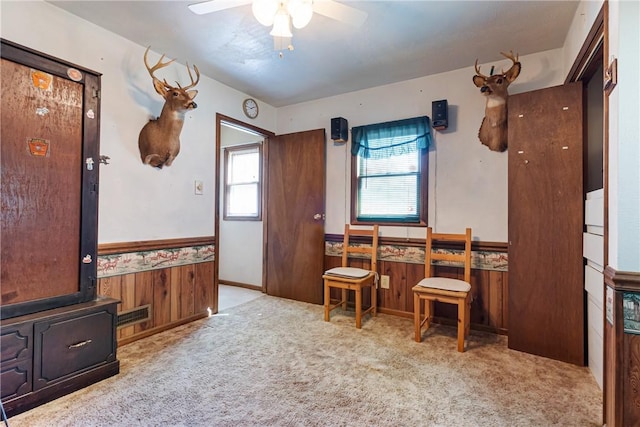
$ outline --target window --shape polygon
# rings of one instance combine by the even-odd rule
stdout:
[[[354,224],[371,222],[404,225],[427,225],[428,177],[428,149],[431,139],[429,118],[425,116],[416,118],[356,127],[352,131],[352,151],[351,220]]]
[[[225,170],[224,177],[225,198],[224,203],[224,220],[261,220],[262,208],[262,184],[261,180],[262,168],[262,144],[252,144],[225,148],[224,163]]]

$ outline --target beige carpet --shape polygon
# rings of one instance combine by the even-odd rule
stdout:
[[[424,343],[413,342],[412,320],[386,315],[365,319],[362,330],[355,330],[352,314],[335,313],[330,323],[322,321],[322,307],[266,296],[261,297],[213,316],[119,348],[121,371],[119,375],[10,419],[10,426],[420,426],[601,426],[602,393],[587,369],[506,349],[506,337],[472,332],[467,353],[455,352],[455,329],[443,326],[431,328]]]

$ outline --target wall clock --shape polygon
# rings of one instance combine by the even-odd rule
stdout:
[[[259,110],[257,102],[252,98],[248,98],[244,100],[242,105],[244,114],[248,117],[252,119],[254,119],[258,116]]]

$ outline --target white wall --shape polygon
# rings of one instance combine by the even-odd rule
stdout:
[[[218,240],[219,254],[219,277],[221,281],[229,281],[257,286],[262,286],[263,242],[263,221],[244,221],[224,220],[224,181],[223,177],[224,171],[224,155],[222,150],[226,147],[261,142],[263,138],[222,125],[220,136],[221,142],[220,191],[221,196],[219,217],[220,223]]]
[[[567,76],[583,45],[603,4],[602,0],[584,0],[579,3],[563,45],[563,54],[564,76]]]
[[[637,115],[640,110],[640,30],[640,3],[636,1],[625,0],[609,2],[609,62],[614,58],[618,58],[618,84],[609,97],[609,198],[608,202],[609,214],[609,263],[615,270],[640,272],[640,184],[640,122]]]
[[[640,4],[634,0],[612,0],[608,2],[609,14],[609,58],[605,58],[606,64],[610,64],[613,58],[618,58],[618,84],[609,97],[609,146],[608,159],[609,165],[608,188],[608,264],[615,269],[623,271],[640,271],[640,219],[640,137],[640,123],[637,118],[640,107],[640,82],[638,78],[640,71],[640,26]],[[603,3],[602,0],[595,1],[582,1],[577,10],[563,48],[566,74],[574,61]]]
[[[1,36],[6,39],[90,69],[102,73],[101,120],[101,154],[109,156],[111,165],[101,166],[100,175],[99,243],[210,236],[214,234],[214,220],[215,113],[219,112],[231,117],[242,119],[241,104],[246,95],[205,76],[201,78],[196,99],[199,107],[186,115],[181,141],[181,152],[172,166],[159,170],[141,164],[137,143],[138,133],[150,117],[159,115],[163,100],[155,92],[142,60],[145,48],[72,15],[48,3],[37,1],[24,2],[2,1],[0,5],[1,17]],[[276,109],[260,102],[261,115],[254,124],[269,131],[275,128]],[[165,70],[168,81],[190,81],[184,63],[190,58],[177,58],[175,65]],[[201,180],[204,184],[204,195],[194,195],[194,180]],[[149,56],[150,61],[158,60],[159,54],[152,51]]]
[[[492,152],[478,141],[477,135],[484,113],[485,100],[472,81],[474,69],[472,64],[467,68],[299,104],[278,109],[277,133],[281,134],[325,127],[327,136],[327,183],[325,232],[330,233],[341,233],[345,224],[350,218],[349,193],[350,177],[349,143],[336,145],[330,139],[330,118],[343,117],[349,121],[349,127],[432,114],[431,105],[433,100],[447,99],[449,104],[449,128],[442,132],[434,132],[435,142],[429,153],[429,208],[428,223],[438,231],[455,231],[467,226],[472,227],[475,240],[507,242],[507,153]],[[562,84],[564,79],[562,49],[557,49],[521,57],[522,73],[509,89],[511,94]],[[383,227],[381,232],[384,236],[422,238],[425,230],[415,227]],[[508,69],[511,64],[509,60],[482,65],[482,69],[488,71],[493,64],[497,69]]]

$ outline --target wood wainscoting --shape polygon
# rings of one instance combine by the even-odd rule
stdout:
[[[618,271],[610,266],[606,266],[604,273],[604,278],[606,287],[605,294],[604,343],[604,363],[605,425],[613,427],[640,426],[640,360],[640,272],[624,271]]]
[[[471,289],[473,297],[471,312],[471,329],[506,334],[508,329],[508,298],[507,243],[473,242]],[[378,269],[379,274],[389,276],[389,289],[377,288],[378,311],[383,313],[413,318],[413,296],[411,288],[424,277],[424,239],[398,239],[381,237],[379,242]],[[341,244],[343,237],[339,235],[326,235],[325,270],[341,265]],[[435,303],[435,322],[453,325],[458,321],[456,307],[449,304]],[[437,265],[434,270],[437,275],[462,279],[463,271],[461,267]],[[350,264],[355,267],[368,268],[368,260],[359,258]],[[442,246],[443,250],[463,250],[462,246]],[[365,301],[369,301],[370,295],[364,294]],[[337,292],[332,298],[338,298]]]
[[[214,282],[214,237],[192,239],[179,239],[156,241],[121,243],[99,245],[98,278],[98,294],[120,300],[117,308],[119,324],[117,332],[117,341],[120,346],[191,321],[205,317],[209,314],[208,308],[213,313],[217,312],[218,302],[218,294]]]

